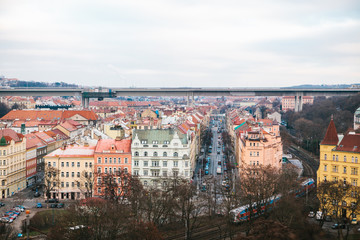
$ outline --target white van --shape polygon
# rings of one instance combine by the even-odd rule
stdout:
[[[316,216],[316,220],[322,220],[323,218],[323,213],[321,211],[317,211]]]

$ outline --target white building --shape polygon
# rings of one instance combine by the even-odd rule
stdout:
[[[133,139],[131,148],[132,150],[132,174],[137,175],[145,186],[151,185],[156,186],[159,184],[166,184],[166,179],[170,177],[176,177],[176,176],[190,179],[192,174],[190,173],[191,169],[189,155],[190,157],[190,144],[191,146],[190,138],[186,135],[180,133],[173,129],[151,129],[149,130],[134,130],[133,135]]]

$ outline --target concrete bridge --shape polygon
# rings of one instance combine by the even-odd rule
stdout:
[[[302,96],[347,96],[359,94],[360,90],[359,88],[340,89],[309,89],[287,88],[100,88],[96,89],[82,88],[6,88],[4,89],[0,89],[0,96],[80,96],[82,99],[82,104],[84,108],[88,108],[90,98],[97,98],[101,100],[105,98],[113,98],[121,96],[186,96],[189,100],[193,100],[195,96],[295,96],[295,111],[302,111]]]

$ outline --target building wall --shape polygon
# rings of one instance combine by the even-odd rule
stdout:
[[[338,151],[334,150],[335,145],[320,145],[320,163],[319,168],[317,172],[317,185],[324,181],[338,181],[342,182],[356,186],[359,186],[360,182],[359,168],[360,166],[360,153],[352,152],[348,152]],[[355,200],[349,197],[347,200],[347,207]],[[347,213],[347,217],[351,217],[349,215],[349,210]],[[355,214],[360,214],[360,211]]]
[[[9,145],[4,146],[0,146],[0,153],[1,151],[0,160],[0,199],[6,198],[26,188],[26,137],[21,142],[17,142],[11,140]]]
[[[49,167],[49,163],[53,167],[59,169],[59,180],[60,186],[57,186],[51,193],[51,198],[66,199],[82,199],[85,197],[85,193],[83,189],[85,182],[82,177],[83,176],[83,172],[87,172],[91,177],[93,175],[94,157],[60,157],[45,156],[45,165]]]

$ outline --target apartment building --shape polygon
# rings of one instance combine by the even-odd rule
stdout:
[[[189,160],[190,152],[190,137],[181,133],[174,129],[155,129],[141,130],[135,129],[133,132],[133,137],[131,146],[132,152],[132,174],[139,177],[144,186],[159,186],[159,184],[166,184],[166,179],[170,177],[180,177],[190,179],[191,175],[190,158]]]
[[[1,129],[0,132],[0,183],[1,181],[0,190],[0,199],[6,198],[13,195],[18,192],[26,188],[26,139],[23,135],[16,132],[10,129]]]
[[[90,184],[93,177],[94,156],[95,146],[81,145],[68,145],[60,148],[45,156],[45,160],[46,170],[45,174],[48,175],[50,170],[46,169],[54,169],[58,172],[57,179],[54,179],[54,186],[49,197],[61,199],[73,199],[71,200],[81,199],[85,197],[87,187],[84,185]]]
[[[295,108],[295,96],[284,96],[282,99],[281,104],[282,102],[282,109],[283,111],[294,110]],[[303,96],[302,99],[302,104],[313,104],[314,98],[315,97],[309,96]]]
[[[95,163],[94,164],[95,178],[94,191],[95,195],[100,196],[104,195],[105,189],[104,191],[105,186],[102,184],[109,175],[112,175],[118,179],[118,184],[120,180],[120,176],[121,172],[126,173],[124,174],[131,173],[132,166],[131,145],[131,139],[123,139],[117,138],[115,139],[102,139],[98,141],[95,151],[94,156]],[[121,192],[120,186],[118,191]]]
[[[247,126],[241,130],[242,125],[239,127],[239,131],[237,132],[236,151],[237,152],[236,157],[237,164],[240,166],[239,170],[241,175],[241,168],[248,166],[265,166],[269,165],[278,169],[282,168],[281,167],[281,163],[283,151],[279,128],[278,124],[269,124],[269,121],[266,121],[268,123],[266,125],[256,126]],[[265,122],[265,118],[261,120]]]
[[[359,168],[360,166],[360,134],[351,131],[339,138],[336,129],[333,119],[331,119],[325,136],[323,140],[320,144],[320,164],[317,173],[317,185],[324,181],[331,181],[342,182],[345,184],[350,184],[354,186],[359,186],[360,182]],[[355,199],[349,197],[343,206],[350,206],[351,202],[355,202]],[[348,217],[349,213],[346,211],[346,207],[343,207],[343,215]]]

